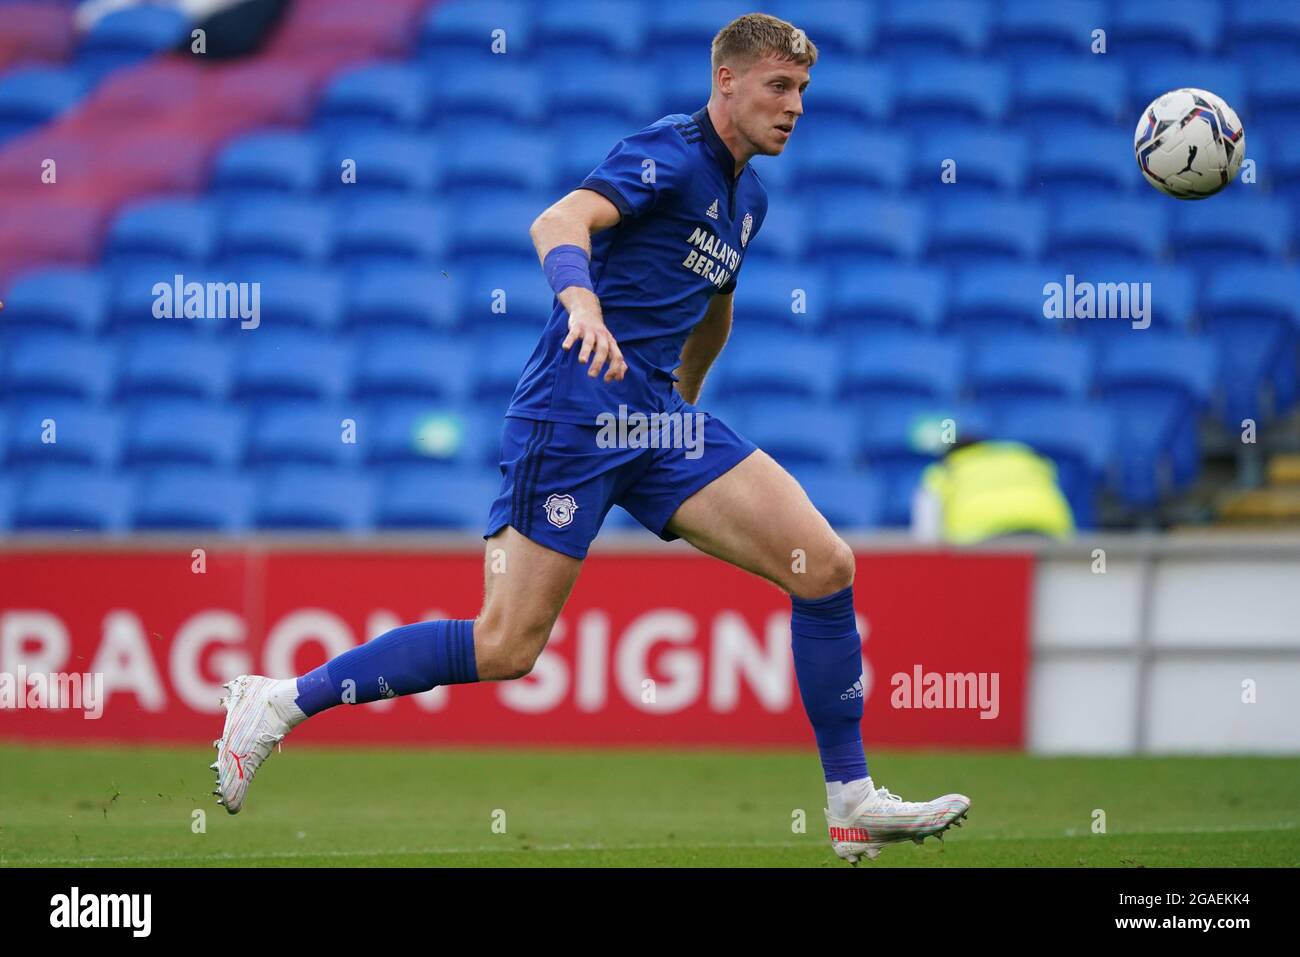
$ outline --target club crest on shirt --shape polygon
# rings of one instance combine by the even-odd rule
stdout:
[[[579,506],[570,494],[551,494],[544,503],[544,507],[549,523],[558,528],[564,528],[572,522],[574,513]]]
[[[742,222],[742,229],[740,239],[742,248],[746,247],[753,223],[753,215],[747,212]]]

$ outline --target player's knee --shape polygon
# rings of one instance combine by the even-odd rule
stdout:
[[[837,536],[828,552],[818,561],[809,561],[804,574],[797,575],[790,592],[797,597],[807,599],[821,598],[843,590],[853,584],[855,572],[855,556],[850,546]]]
[[[523,677],[531,672],[549,636],[550,625],[512,625],[489,618],[480,618],[475,625],[475,643],[477,671],[481,680],[511,680]]]

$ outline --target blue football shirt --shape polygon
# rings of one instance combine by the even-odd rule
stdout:
[[[557,298],[538,345],[528,361],[506,415],[597,427],[601,413],[670,411],[684,404],[673,385],[683,343],[705,312],[711,295],[733,292],[746,248],[761,228],[768,206],[766,190],[748,163],[736,177],[734,159],[703,108],[692,115],[673,114],[620,141],[580,186],[607,197],[622,213],[619,225],[593,235],[590,276],[606,322],[629,366],[623,382],[604,382],[604,370],[594,379],[578,360],[579,342],[567,352],[560,347],[568,333],[568,314]]]

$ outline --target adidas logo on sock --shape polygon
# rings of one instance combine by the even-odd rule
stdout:
[[[840,695],[841,700],[849,700],[855,698],[860,698],[864,697],[864,691],[861,679],[857,679],[854,684]]]

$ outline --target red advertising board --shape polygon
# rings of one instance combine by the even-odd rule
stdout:
[[[360,550],[288,551],[250,547],[207,551],[201,571],[189,550],[0,553],[0,675],[74,673],[104,676],[99,717],[74,708],[27,707],[28,700],[0,694],[0,738],[100,740],[208,743],[220,734],[220,682],[244,672],[286,676],[302,672],[398,624],[437,617],[473,618],[482,596],[482,554]],[[517,681],[435,689],[422,695],[330,710],[294,731],[296,743],[802,746],[813,740],[800,704],[789,647],[789,599],[771,585],[710,558],[665,552],[592,556],[532,674]],[[863,734],[868,745],[1021,747],[1024,735],[1032,558],[1026,554],[859,553],[855,594],[863,639],[865,710]]]

